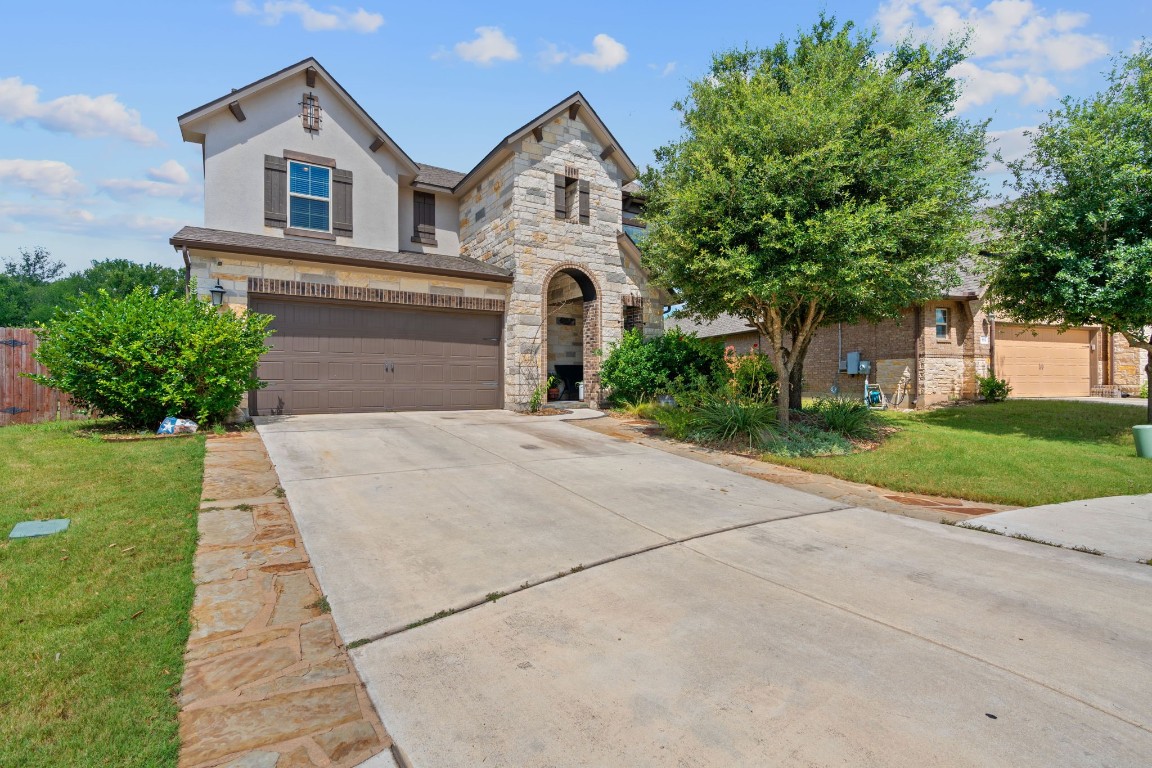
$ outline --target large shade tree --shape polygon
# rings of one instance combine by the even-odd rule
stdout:
[[[1133,56],[1120,57],[1108,75],[1108,88],[1083,100],[1066,99],[1031,136],[1031,149],[1024,158],[1009,164],[1015,196],[996,209],[995,220],[1001,235],[989,292],[993,308],[1014,320],[1070,326],[1101,324],[1123,335],[1131,346],[1152,351],[1152,128],[1152,44],[1145,43]],[[1152,400],[1146,417],[1152,423]],[[1152,376],[1152,360],[1144,371]]]
[[[780,377],[779,422],[788,423],[790,397],[812,337],[822,324],[895,318],[907,306],[934,298],[956,278],[955,261],[970,251],[975,202],[984,194],[979,173],[985,157],[984,125],[962,120],[953,113],[959,85],[947,72],[963,59],[962,44],[951,43],[939,50],[907,42],[882,55],[875,50],[875,35],[822,16],[810,31],[765,50],[735,50],[715,55],[708,75],[691,83],[688,97],[674,106],[682,115],[683,137],[656,151],[656,165],[644,174],[649,232],[643,242],[644,259],[658,282],[674,290],[690,315],[709,320],[723,313],[737,314],[759,330]]]

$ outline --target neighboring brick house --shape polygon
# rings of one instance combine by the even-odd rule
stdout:
[[[936,301],[906,309],[899,318],[878,323],[836,324],[819,329],[810,346],[804,362],[804,396],[834,394],[863,397],[865,383],[878,384],[891,403],[898,407],[926,407],[949,401],[975,398],[977,391],[976,377],[991,372],[1013,384],[1013,397],[1047,397],[1134,394],[1140,389],[1147,352],[1131,348],[1120,334],[1110,334],[1098,327],[1075,328],[1061,334],[1053,328],[1028,329],[1023,326],[995,320],[982,310],[984,287],[978,278],[967,272],[961,285]],[[717,339],[743,353],[764,343],[758,332],[741,319],[726,315],[706,324],[675,317],[666,324],[703,337]],[[869,374],[848,372],[851,352],[870,363]]]
[[[508,135],[470,171],[463,173],[414,162],[315,59],[307,59],[180,116],[181,136],[204,147],[205,227],[185,227],[169,241],[182,255],[199,294],[222,296],[222,304],[274,314],[273,350],[264,357],[257,374],[270,385],[249,397],[252,414],[353,412],[408,409],[522,407],[547,374],[562,366],[570,384],[582,379],[588,402],[598,401],[599,350],[620,338],[627,325],[655,333],[662,329],[663,294],[649,285],[636,245],[623,232],[624,187],[638,175],[636,167],[580,92],[573,94]]]

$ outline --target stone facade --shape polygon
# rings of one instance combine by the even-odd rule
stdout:
[[[438,295],[456,295],[478,299],[507,300],[507,286],[452,277],[326,264],[259,256],[192,250],[189,255],[190,273],[200,295],[206,295],[209,288],[218,282],[225,290],[225,303],[237,310],[247,307],[250,278],[313,284],[379,289],[388,291]]]
[[[617,237],[622,233],[621,172],[611,156],[601,160],[604,149],[579,114],[564,113],[543,124],[540,141],[530,134],[520,141],[512,157],[479,182],[461,201],[461,253],[515,272],[508,306],[505,339],[506,407],[521,408],[548,373],[548,343],[555,326],[544,323],[552,277],[562,272],[579,272],[594,286],[595,296],[585,301],[583,315],[585,399],[597,401],[600,352],[622,336],[624,295],[644,297],[645,330],[657,334],[662,328],[661,306],[638,266],[631,265]],[[556,218],[554,177],[558,174],[577,178],[589,186],[589,222],[581,223],[575,204],[569,207],[567,218]]]

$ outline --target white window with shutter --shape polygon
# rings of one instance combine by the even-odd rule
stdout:
[[[293,228],[331,233],[331,168],[290,161],[289,165],[288,206],[288,227]]]

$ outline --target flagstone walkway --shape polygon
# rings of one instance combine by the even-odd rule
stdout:
[[[249,431],[208,439],[194,578],[197,584],[180,701],[181,768],[321,768],[354,766],[391,747],[391,741],[374,710],[330,616],[275,471],[258,434]]]

